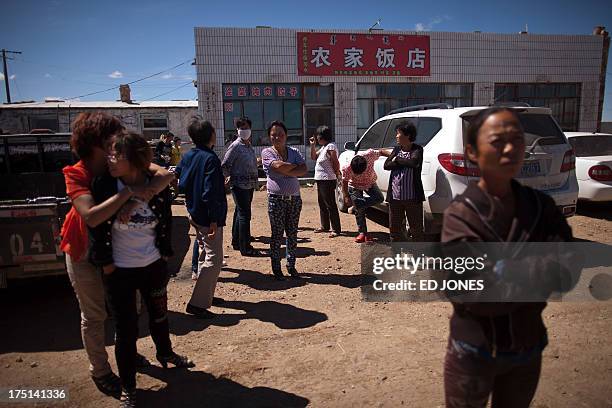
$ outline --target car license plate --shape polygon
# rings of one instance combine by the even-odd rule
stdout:
[[[525,162],[522,167],[520,172],[520,176],[518,177],[531,177],[539,175],[541,173],[540,162],[538,161],[533,161],[531,162]]]

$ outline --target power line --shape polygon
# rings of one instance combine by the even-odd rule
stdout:
[[[193,80],[189,82],[184,84],[171,90],[161,94],[155,96],[147,99],[144,99],[143,102],[158,98],[158,97],[166,95],[173,92],[177,90],[193,84]]]
[[[193,61],[193,59],[189,59],[176,65],[172,67],[153,74],[133,81],[127,83],[126,85],[130,85],[135,83],[140,82],[153,77],[164,73],[172,70]],[[112,90],[119,89],[120,86],[114,86],[114,87],[99,91],[93,92],[86,94],[69,98],[65,100],[70,100],[89,96],[110,91]]]
[[[188,63],[193,62],[193,59],[189,59],[169,68],[163,70],[147,76],[133,81],[127,82],[126,85],[129,85],[143,81],[175,69]],[[119,89],[120,85],[98,91],[92,92],[85,94],[64,99],[65,101],[69,101],[75,99],[81,98],[94,95],[111,91],[117,89]],[[38,102],[38,104],[45,103],[43,102]]]

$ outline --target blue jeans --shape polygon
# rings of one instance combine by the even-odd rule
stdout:
[[[362,190],[351,187],[349,187],[349,195],[352,201],[356,211],[355,215],[359,233],[367,233],[366,214],[367,208],[384,201],[384,197],[377,184],[373,184],[368,190]],[[364,191],[368,195],[364,198]]]
[[[231,189],[235,205],[232,228],[232,246],[239,248],[241,253],[244,254],[251,246],[250,241],[251,233],[250,229],[251,211],[251,204],[252,202],[254,189],[245,189],[234,186]]]

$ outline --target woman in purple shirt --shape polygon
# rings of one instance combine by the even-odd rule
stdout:
[[[287,271],[294,278],[300,277],[295,267],[295,250],[297,246],[297,231],[302,204],[298,177],[303,176],[308,171],[304,159],[298,150],[286,145],[287,135],[287,128],[282,122],[274,120],[266,130],[273,146],[263,150],[261,154],[263,167],[267,175],[268,211],[271,228],[271,235],[270,252],[273,274],[277,280],[285,280],[281,268],[281,255],[280,248],[284,232],[286,236]]]

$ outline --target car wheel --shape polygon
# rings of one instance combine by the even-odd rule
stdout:
[[[349,208],[345,205],[344,200],[344,196],[341,183],[337,183],[336,189],[335,192],[335,197],[338,209],[342,212],[347,213]]]

